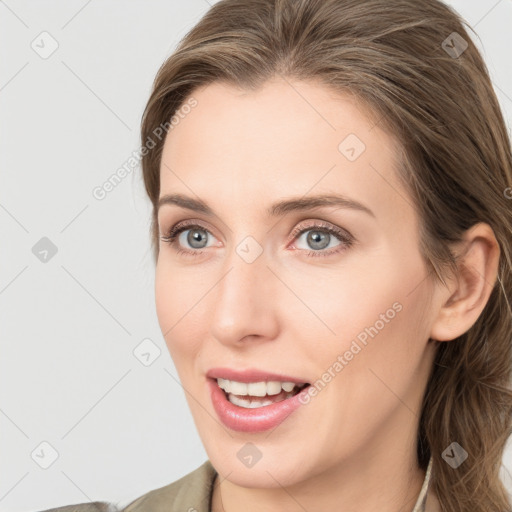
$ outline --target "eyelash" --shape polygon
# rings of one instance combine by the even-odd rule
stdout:
[[[347,232],[343,230],[335,228],[326,223],[319,222],[306,228],[295,228],[292,232],[293,240],[307,231],[315,231],[326,232],[338,238],[343,243],[330,250],[304,250],[308,256],[315,257],[326,257],[343,251],[351,247],[354,242],[354,238]],[[204,250],[189,250],[176,247],[176,239],[180,233],[189,229],[197,228],[211,234],[209,230],[197,223],[189,223],[187,224],[178,224],[172,227],[168,232],[166,236],[161,236],[162,241],[172,246],[178,254],[184,254],[192,256],[198,256],[203,254]]]

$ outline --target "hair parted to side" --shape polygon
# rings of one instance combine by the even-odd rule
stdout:
[[[455,341],[440,343],[422,406],[417,447],[419,465],[424,470],[433,455],[432,485],[444,512],[483,512],[511,510],[507,494],[499,476],[506,441],[511,434],[512,392],[510,388],[512,361],[512,313],[508,299],[512,294],[512,200],[507,198],[512,182],[512,150],[506,126],[483,59],[465,29],[467,25],[453,9],[437,0],[220,0],[203,16],[159,69],[142,120],[141,139],[143,145],[155,128],[169,121],[196,88],[218,81],[254,91],[274,77],[312,81],[338,92],[355,96],[400,143],[398,174],[413,198],[421,223],[421,251],[432,278],[444,282],[446,272],[457,267],[449,245],[460,240],[463,232],[481,220],[491,225],[500,247],[498,279],[484,310],[475,324]],[[157,206],[160,189],[160,164],[164,137],[142,159],[143,178],[153,209],[151,232],[154,259],[159,257]],[[454,440],[468,452],[468,458],[455,470],[442,459],[443,452]],[[459,56],[448,53],[445,41],[452,41],[454,31],[469,45]]]

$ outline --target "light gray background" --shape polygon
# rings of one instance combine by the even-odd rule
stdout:
[[[149,242],[150,210],[137,166],[103,201],[93,198],[92,189],[103,184],[139,147],[139,122],[156,71],[181,38],[210,7],[206,0],[127,1],[97,0],[47,1],[0,0],[0,165],[2,180],[0,191],[1,244],[0,277],[1,350],[0,363],[0,512],[26,512],[91,500],[117,501],[122,506],[141,494],[174,481],[202,464],[207,457],[199,438],[157,322],[154,301],[154,271]],[[512,119],[512,0],[450,0],[481,37],[474,40],[482,50],[509,127]],[[45,236],[57,247],[57,253],[44,264],[32,251],[33,246]],[[508,449],[501,472],[508,488],[512,491],[512,451]],[[132,352],[146,339],[143,352],[150,346],[152,364],[145,366]],[[41,52],[50,50],[52,42],[45,30],[58,44],[57,50],[45,60],[31,47],[32,43]],[[40,466],[51,462],[52,452],[43,442],[50,443],[59,456],[46,470]]]

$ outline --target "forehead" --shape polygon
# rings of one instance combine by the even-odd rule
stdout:
[[[191,96],[196,100],[197,106],[181,117],[180,123],[169,134],[166,144],[169,148],[193,136],[195,143],[206,149],[212,150],[216,147],[225,155],[233,146],[232,140],[226,140],[226,134],[234,141],[244,143],[241,149],[248,151],[252,148],[255,153],[263,143],[268,151],[272,149],[295,152],[299,149],[295,145],[302,137],[310,139],[315,133],[319,138],[326,132],[340,136],[344,133],[352,133],[363,139],[371,138],[374,144],[378,138],[383,145],[389,145],[391,136],[381,131],[377,126],[378,116],[349,93],[337,93],[322,85],[310,82],[275,79],[267,82],[256,91],[248,91],[219,81],[196,89]],[[251,134],[250,141],[246,140],[247,134]],[[275,135],[279,135],[279,139],[271,139]],[[274,143],[269,147],[269,140]]]
[[[338,192],[366,198],[367,202],[404,202],[405,191],[401,191],[396,174],[396,139],[377,125],[371,112],[348,94],[340,94],[318,84],[277,79],[267,83],[257,91],[242,90],[224,83],[214,83],[198,89],[191,95],[198,103],[168,134],[163,149],[161,164],[161,194],[177,191],[209,199],[214,193],[219,205],[240,195],[247,201],[248,195],[261,203],[266,196],[304,195],[309,191],[317,193]]]

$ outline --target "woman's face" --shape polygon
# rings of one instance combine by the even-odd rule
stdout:
[[[168,134],[162,154],[160,199],[175,194],[190,201],[179,206],[167,197],[158,210],[160,235],[165,238],[173,227],[183,227],[172,242],[161,240],[156,272],[156,304],[159,323],[185,392],[198,431],[213,465],[232,482],[249,487],[274,487],[296,483],[336,467],[364,468],[377,460],[385,464],[397,457],[414,463],[421,400],[436,348],[428,339],[436,308],[436,292],[427,279],[427,272],[419,251],[419,224],[409,196],[397,180],[393,138],[368,119],[349,96],[338,96],[313,83],[274,80],[257,92],[242,91],[218,82],[193,92],[197,103]],[[242,383],[231,385],[232,394],[280,392],[280,403],[253,408],[231,405],[210,375]],[[249,386],[242,384],[283,380],[312,384],[299,398],[282,400],[286,395],[277,384]],[[313,200],[325,196],[339,199],[335,201]]]

